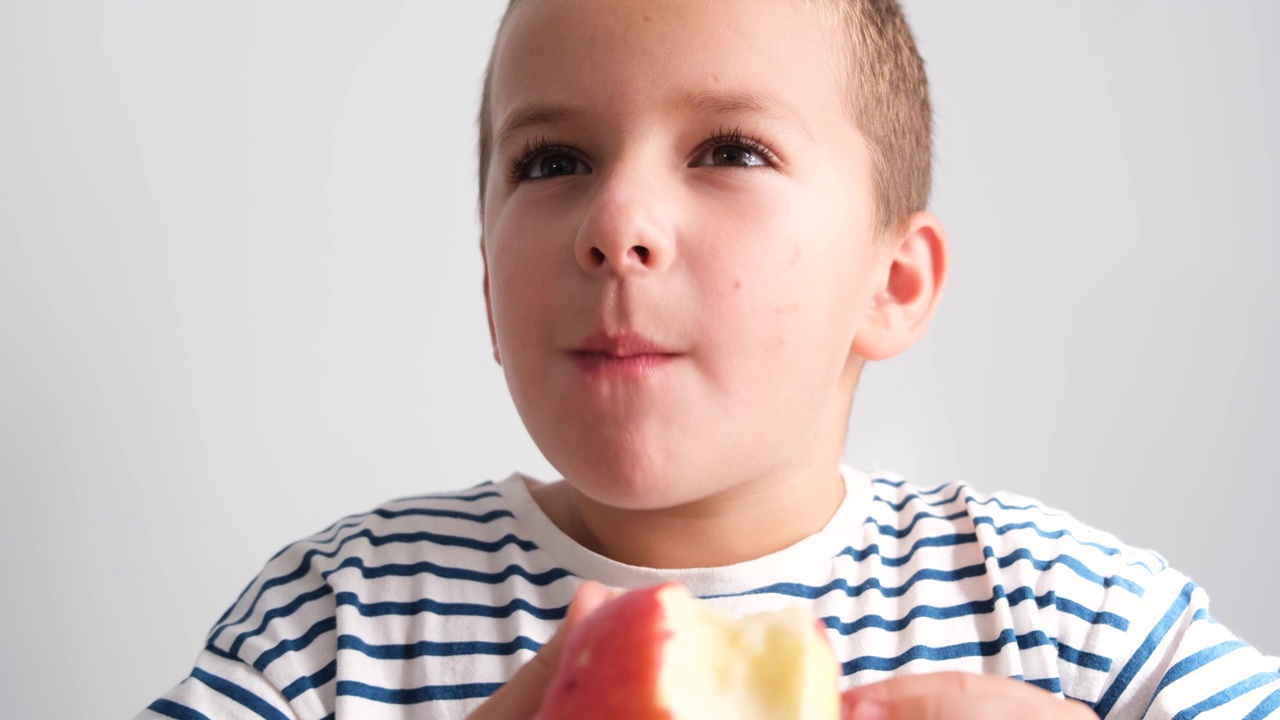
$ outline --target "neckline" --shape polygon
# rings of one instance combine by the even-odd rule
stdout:
[[[843,463],[838,470],[845,482],[845,494],[835,513],[820,530],[779,551],[754,559],[726,566],[677,569],[651,568],[620,563],[580,545],[557,527],[534,500],[527,483],[542,484],[540,480],[516,472],[496,486],[527,535],[557,565],[580,577],[593,580],[615,588],[628,589],[647,586],[669,580],[679,580],[698,596],[739,594],[782,579],[797,580],[815,572],[818,578],[829,575],[831,560],[843,550],[861,541],[860,527],[872,516],[873,493],[870,476]]]

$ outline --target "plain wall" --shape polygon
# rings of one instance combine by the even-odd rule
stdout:
[[[503,1],[412,2],[186,1],[29,2],[0,3],[0,564],[3,568],[0,715],[6,718],[129,717],[186,675],[208,629],[275,550],[344,516],[397,496],[464,487],[520,469],[547,479],[555,476],[523,432],[487,343],[475,211],[474,117],[483,65]],[[1218,618],[1264,650],[1280,652],[1273,454],[1280,417],[1280,304],[1275,285],[1280,52],[1265,35],[1280,26],[1280,4],[1263,0],[1150,2],[908,0],[907,7],[931,76],[938,116],[934,210],[948,227],[953,271],[935,324],[916,348],[866,371],[855,406],[847,460],[866,469],[890,469],[926,486],[954,480],[1031,495],[1164,556],[1208,589]]]

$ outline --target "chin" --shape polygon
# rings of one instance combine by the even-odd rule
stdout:
[[[687,504],[714,492],[715,488],[707,484],[719,474],[712,474],[698,462],[673,462],[669,456],[659,458],[656,453],[638,452],[633,449],[610,449],[602,451],[594,449],[575,456],[572,461],[557,467],[567,479],[571,479],[576,489],[594,501],[615,508],[629,510],[657,510]]]

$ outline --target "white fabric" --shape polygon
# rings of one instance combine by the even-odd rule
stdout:
[[[920,491],[892,473],[867,474],[845,467],[846,497],[823,530],[773,555],[723,568],[660,570],[623,565],[589,551],[561,532],[535,504],[521,475],[463,491],[392,501],[367,514],[353,516],[280,551],[215,626],[191,676],[137,717],[341,719],[462,718],[527,660],[554,631],[581,577],[628,589],[676,578],[730,614],[741,615],[801,602],[823,619],[841,665],[844,688],[895,675],[957,669],[1020,678],[1091,705],[1108,718],[1256,718],[1280,714],[1280,662],[1241,643],[1207,614],[1207,595],[1151,552],[1128,547],[1068,516],[1006,494],[984,495],[961,483]]]

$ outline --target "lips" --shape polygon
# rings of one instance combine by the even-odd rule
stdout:
[[[588,376],[594,378],[621,377],[649,377],[657,370],[680,357],[681,353],[676,352],[638,333],[626,332],[614,334],[598,332],[581,341],[569,354],[574,364]]]
[[[679,354],[637,333],[627,332],[612,334],[598,332],[583,340],[572,352],[584,354],[597,354],[623,358],[646,355],[675,355]]]

